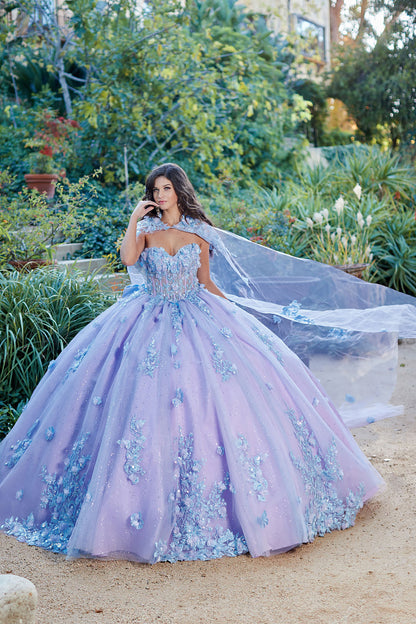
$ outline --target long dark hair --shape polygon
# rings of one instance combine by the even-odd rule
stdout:
[[[153,192],[155,181],[158,177],[166,177],[172,184],[178,199],[178,207],[180,212],[183,216],[197,219],[213,225],[209,218],[206,215],[201,205],[196,196],[195,191],[187,175],[183,169],[174,163],[167,163],[157,167],[151,171],[146,180],[145,187],[145,194],[142,199],[153,201]],[[150,216],[160,216],[160,210],[156,207],[146,214]]]

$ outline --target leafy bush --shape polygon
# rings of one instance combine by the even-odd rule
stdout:
[[[354,138],[354,133],[342,130],[338,128],[329,129],[325,128],[325,126],[320,138],[320,146],[330,146],[334,147],[341,146],[347,146],[351,145]]]
[[[5,434],[13,424],[24,405],[45,372],[50,361],[56,358],[62,350],[80,330],[115,301],[114,296],[101,290],[100,285],[93,277],[74,272],[68,273],[54,269],[39,269],[28,273],[6,272],[0,273],[0,287],[2,294],[0,301],[0,435]]]
[[[186,169],[200,189],[208,179],[211,183],[238,176],[242,185],[255,177],[265,184],[273,183],[279,169],[287,167],[295,151],[297,124],[310,118],[306,102],[288,86],[284,49],[288,43],[268,29],[263,15],[248,12],[235,0],[218,0],[183,2],[168,0],[148,3],[142,12],[132,0],[100,4],[100,8],[83,0],[72,0],[66,23],[62,24],[46,2],[27,1],[17,3],[21,17],[18,24],[12,20],[0,24],[0,54],[5,62],[0,67],[0,91],[4,112],[0,117],[1,124],[13,123],[26,142],[36,130],[35,113],[41,108],[65,109],[65,116],[76,120],[81,126],[75,152],[65,164],[69,178],[80,177],[102,166],[105,183],[121,188],[125,182],[125,155],[127,151],[129,179],[141,180],[150,169],[164,161],[175,161]],[[22,31],[20,25],[36,10],[39,17],[35,27]],[[291,145],[283,139],[288,136],[292,138]]]
[[[201,197],[203,204],[216,226],[238,234],[254,242],[277,249],[287,253],[288,215],[281,197],[276,189],[268,190],[254,185],[250,190],[230,190],[226,193],[217,192],[208,197]]]
[[[28,262],[35,259],[41,259],[50,256],[51,246],[68,238],[73,240],[81,234],[85,220],[84,211],[93,201],[96,205],[95,195],[96,191],[90,180],[86,176],[75,183],[70,183],[66,178],[57,184],[56,199],[52,202],[47,199],[46,195],[25,188],[17,194],[10,190],[13,184],[13,179],[7,171],[0,171],[0,186],[4,192],[0,196],[0,267],[10,262],[19,261]],[[93,210],[88,213],[88,223],[91,228],[98,221],[100,214],[99,208],[95,205]]]

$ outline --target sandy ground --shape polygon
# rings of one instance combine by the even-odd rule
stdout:
[[[0,535],[0,572],[25,576],[35,583],[39,593],[38,624],[197,624],[201,623],[278,624],[416,624],[416,550],[415,529],[416,507],[416,344],[403,344],[399,350],[400,372],[393,402],[405,404],[405,415],[356,430],[354,434],[359,444],[386,481],[386,488],[362,510],[354,527],[345,531],[335,532],[283,555],[254,559],[247,556],[204,562],[161,563],[152,566],[122,561],[66,560],[62,557],[19,543],[10,537]]]

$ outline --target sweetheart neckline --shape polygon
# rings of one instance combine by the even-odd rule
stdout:
[[[162,246],[150,246],[146,247],[143,251],[149,250],[152,249],[159,249],[163,251],[169,256],[172,258],[176,257],[180,251],[186,247],[195,245],[199,247],[198,243],[192,242],[194,243],[188,243],[180,247],[175,253],[176,254],[171,254]],[[200,247],[199,250],[200,252]]]

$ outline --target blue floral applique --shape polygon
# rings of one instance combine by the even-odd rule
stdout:
[[[269,522],[266,510],[265,509],[260,517],[257,517],[257,523],[263,528],[265,528],[269,523]]]
[[[171,403],[173,407],[178,407],[182,404],[184,400],[184,396],[183,392],[181,388],[177,388],[175,394],[174,398],[172,399]]]
[[[13,468],[21,458],[29,447],[32,442],[33,436],[37,430],[40,424],[40,419],[36,419],[32,425],[27,432],[26,436],[23,440],[19,440],[13,445],[11,445],[10,450],[14,451],[7,461],[5,462],[5,466],[9,468]]]
[[[144,374],[153,378],[155,370],[160,364],[160,352],[156,349],[155,342],[155,338],[153,337],[147,349],[146,355],[143,361],[138,366],[138,370]]]
[[[66,553],[67,545],[85,498],[83,493],[85,488],[86,470],[92,456],[83,454],[83,450],[90,434],[84,434],[75,442],[69,455],[64,462],[64,469],[63,474],[52,474],[48,473],[46,466],[42,466],[41,475],[45,485],[41,498],[41,507],[50,511],[49,518],[37,526],[32,512],[25,520],[14,517],[8,518],[0,528],[9,535],[15,536],[18,540],[56,552]]]
[[[69,377],[70,373],[73,373],[77,371],[82,361],[85,357],[87,354],[89,350],[89,346],[85,348],[78,351],[74,358],[72,366],[67,370],[65,375],[64,377],[64,381]]]
[[[217,344],[213,342],[214,351],[211,355],[212,360],[215,371],[221,375],[223,381],[227,381],[232,375],[236,375],[238,371],[235,365],[224,358],[224,350]]]
[[[137,512],[130,515],[130,524],[133,528],[137,530],[141,530],[144,526],[144,521],[141,512]]]
[[[292,423],[303,459],[297,458],[291,451],[290,455],[294,465],[300,473],[305,487],[305,494],[309,502],[305,511],[305,521],[308,531],[308,540],[312,541],[316,535],[320,536],[335,529],[344,529],[353,525],[358,511],[363,505],[364,487],[361,483],[354,494],[351,490],[344,500],[338,496],[334,483],[343,479],[343,472],[337,460],[337,451],[335,438],[325,453],[321,450],[313,433],[302,414],[298,417],[293,409],[287,409],[287,414]]]
[[[55,436],[55,430],[53,426],[49,426],[45,431],[45,439],[48,441],[52,441]]]
[[[239,460],[240,464],[246,473],[248,480],[251,486],[248,494],[255,495],[259,501],[265,502],[268,492],[268,481],[264,478],[261,466],[267,457],[267,453],[255,455],[254,457],[249,457],[249,445],[245,436],[241,435],[237,439],[237,446],[240,450]]]
[[[226,503],[223,494],[227,487],[223,481],[214,483],[210,492],[206,493],[206,485],[200,474],[203,462],[194,458],[194,445],[193,434],[185,435],[180,435],[178,442],[178,455],[175,463],[178,482],[176,490],[170,494],[169,500],[173,506],[174,526],[171,539],[169,544],[162,540],[155,544],[154,561],[203,560],[218,558],[224,556],[235,556],[248,551],[247,545],[243,536],[221,526],[220,521],[226,517],[227,513]]]
[[[227,327],[222,327],[220,330],[220,332],[223,336],[227,338],[231,338],[233,335],[232,330]]]
[[[137,298],[139,298],[148,293],[146,285],[140,284],[142,285],[131,284],[124,289],[122,297],[118,300],[117,305],[121,308],[125,306],[131,301]]]
[[[130,429],[133,435],[133,439],[123,439],[118,441],[118,444],[126,450],[126,458],[124,466],[124,470],[129,481],[134,485],[139,483],[140,479],[146,472],[142,465],[142,452],[145,446],[146,438],[143,433],[143,428],[145,424],[145,420],[133,418],[130,423]]]
[[[177,340],[182,331],[182,327],[184,315],[178,303],[176,302],[172,302],[170,308],[171,319],[171,323],[176,335]]]
[[[279,350],[276,344],[277,340],[275,338],[273,334],[261,331],[259,327],[253,325],[252,328],[255,333],[260,339],[276,357],[280,364],[283,364],[283,359]]]
[[[300,303],[294,300],[289,304],[282,308],[282,314],[289,318],[290,318],[298,322],[309,324],[315,324],[314,320],[300,313],[300,310],[302,306]]]

